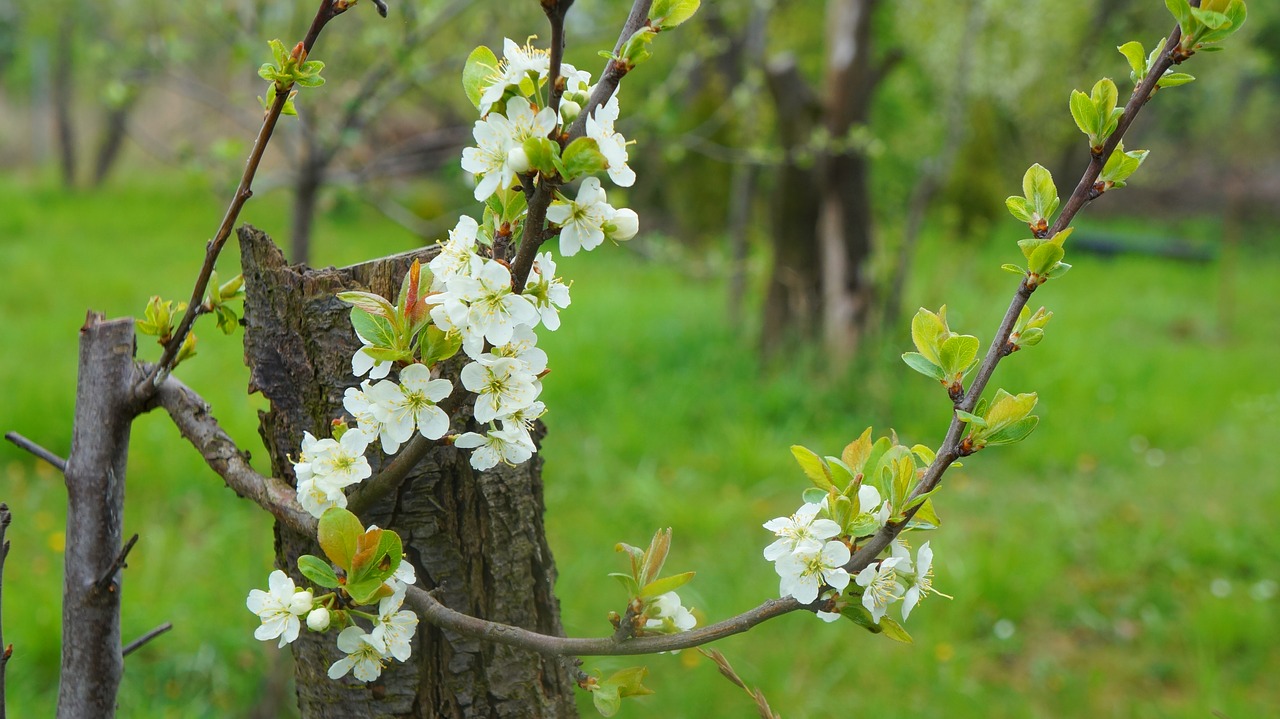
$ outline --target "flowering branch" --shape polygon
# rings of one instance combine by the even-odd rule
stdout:
[[[279,118],[289,102],[294,81],[276,88],[274,100],[264,118],[240,181],[216,233],[206,246],[206,254],[184,314],[175,332],[166,344],[161,358],[134,393],[142,399],[149,398],[172,369],[185,340],[203,305],[203,299],[218,258],[229,237],[243,207],[252,196],[252,183]],[[346,11],[350,6],[347,0],[322,0],[299,50],[294,49],[300,62],[310,54],[320,33],[330,20]]]
[[[1182,28],[1175,25],[1158,59],[1130,97],[1114,131],[1098,152],[1093,152],[1088,166],[1053,227],[1036,233],[1038,237],[1053,237],[1067,228],[1074,217],[1087,203],[1101,195],[1094,185],[1107,161],[1118,146],[1138,113],[1150,98],[1159,80],[1174,63],[1173,50],[1179,46]],[[967,413],[973,412],[997,365],[1009,352],[1009,339],[1020,314],[1037,286],[1024,279],[1020,284],[975,375],[971,385],[956,404],[956,410]],[[936,489],[947,469],[959,458],[969,453],[961,443],[966,423],[954,413],[941,447],[908,501],[913,500]],[[918,505],[904,512],[901,521],[889,523],[853,554],[845,568],[850,574],[860,571],[875,561],[877,557],[904,529],[922,505]]]
[[[544,230],[547,209],[554,198],[556,186],[543,177],[528,202],[528,208],[523,237],[511,269],[514,291],[523,291],[539,248],[550,235]],[[614,95],[623,76],[630,68],[618,59],[611,59],[578,116],[569,127],[561,141],[565,145],[585,135],[587,118]],[[625,42],[647,22],[653,0],[636,0],[614,48],[614,55],[620,52]],[[556,27],[563,31],[563,12],[559,16],[559,23],[549,10],[548,15],[552,20],[553,35],[552,56],[552,99],[558,105],[559,97],[555,90],[560,81],[556,39],[563,45],[563,38],[556,38]]]

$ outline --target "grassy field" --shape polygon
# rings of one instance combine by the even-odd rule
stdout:
[[[935,585],[956,599],[930,598],[908,623],[916,642],[909,646],[796,614],[719,645],[749,683],[759,684],[784,716],[883,715],[919,717],[1267,717],[1280,701],[1271,679],[1280,671],[1280,541],[1271,524],[1280,505],[1280,464],[1269,451],[1280,431],[1280,383],[1274,371],[1280,302],[1268,278],[1280,270],[1280,257],[1260,251],[1243,263],[1182,264],[1142,257],[1074,257],[1075,271],[1035,295],[1056,314],[1043,344],[1009,359],[994,386],[1040,393],[1041,426],[1024,445],[982,453],[948,477],[937,503],[945,526],[930,539],[938,553]],[[675,528],[670,569],[699,571],[683,597],[711,622],[776,595],[777,577],[759,552],[770,540],[760,523],[795,509],[805,482],[786,449],[795,442],[832,455],[867,426],[896,429],[906,443],[938,444],[948,417],[946,397],[896,358],[910,344],[903,326],[850,367],[834,371],[811,351],[762,366],[751,336],[724,326],[722,284],[697,261],[678,267],[640,262],[625,250],[606,249],[561,264],[575,292],[562,329],[543,338],[554,372],[545,380],[549,433],[545,446],[549,533],[557,556],[565,625],[575,636],[607,633],[605,614],[625,600],[607,573],[622,568],[614,542],[642,543],[659,525]],[[255,621],[242,602],[271,568],[271,523],[223,487],[161,417],[145,417],[134,426],[126,530],[142,534],[125,577],[125,640],[169,620],[176,629],[129,659],[119,703],[123,717],[239,717],[280,690],[270,680],[287,672],[287,655],[251,639]],[[0,268],[4,269],[0,422],[65,455],[73,410],[76,330],[90,306],[114,316],[140,312],[149,294],[184,295],[221,208],[217,199],[179,180],[76,196],[0,178]],[[64,490],[53,472],[8,446],[0,450],[0,498],[14,509],[4,607],[5,641],[16,645],[7,675],[12,716],[49,716],[56,693]],[[1012,234],[973,249],[927,244],[906,305],[949,303],[953,326],[988,340],[1017,280],[996,268],[1018,257]],[[696,652],[645,659],[656,695],[624,706],[624,716],[753,716],[750,703]],[[255,447],[257,398],[247,396],[238,340],[205,332],[199,357],[181,371],[244,447]],[[412,239],[369,212],[350,207],[321,221],[316,254],[321,264],[339,264],[410,247]],[[244,220],[283,235],[283,196],[268,194],[251,202]],[[1217,227],[1204,221],[1142,231],[1210,237]],[[636,661],[587,662],[607,671]]]

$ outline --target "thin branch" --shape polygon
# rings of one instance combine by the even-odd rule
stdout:
[[[698,652],[715,663],[721,675],[740,688],[750,696],[756,705],[757,711],[762,719],[781,719],[778,715],[772,710],[760,688],[750,689],[737,673],[722,652],[714,649],[708,650],[698,647]]]
[[[284,524],[301,533],[315,535],[317,521],[298,504],[295,489],[282,480],[262,475],[252,468],[246,455],[242,452],[210,413],[209,405],[198,395],[174,377],[170,376],[163,380],[157,392],[158,403],[166,410],[183,436],[200,452],[209,466],[240,496],[254,502],[268,511]]]
[[[416,434],[378,474],[363,482],[359,486],[348,498],[348,510],[358,515],[373,505],[380,499],[395,492],[410,472],[426,455],[434,447],[441,443],[439,440],[429,440],[420,434]]]
[[[5,439],[22,449],[45,461],[61,472],[65,473],[66,467],[66,461],[57,455],[23,436],[17,432],[12,431],[5,434]]]
[[[114,581],[116,576],[126,565],[127,556],[140,538],[136,532],[126,542],[117,554],[108,569],[99,577],[94,586],[96,591],[100,593],[116,591]]]
[[[167,344],[160,360],[135,392],[141,398],[149,398],[172,369],[176,357],[197,316],[197,309],[203,305],[205,292],[218,257],[229,237],[242,208],[252,196],[252,183],[281,113],[289,99],[293,86],[291,82],[287,87],[277,88],[275,100],[265,116],[238,186],[215,235],[206,246],[206,254],[185,312],[174,334]],[[327,23],[350,6],[338,0],[320,0],[320,5],[303,42],[305,57],[310,54],[319,35]]]
[[[1171,51],[1177,46],[1181,37],[1180,27],[1175,26],[1159,58],[1131,96],[1116,129],[1104,144],[1102,152],[1092,156],[1090,162],[1072,195],[1064,205],[1062,213],[1045,236],[1051,237],[1065,229],[1083,206],[1099,195],[1094,185],[1106,161],[1118,145],[1141,109],[1150,98],[1158,80],[1173,63]],[[1035,289],[1024,280],[1019,285],[970,387],[956,406],[957,410],[972,413],[998,364],[1007,355],[1005,349],[1017,318]],[[934,460],[909,498],[908,502],[935,489],[952,463],[963,455],[961,445],[965,425],[954,412],[945,438]],[[920,507],[905,511],[900,521],[886,525],[854,554],[844,568],[852,574],[875,562],[876,558],[904,529]]]
[[[565,89],[565,81],[561,74],[564,50],[564,23],[566,15],[575,0],[542,0],[542,7],[551,24],[551,44],[549,56],[549,84],[550,90],[548,106],[558,117],[560,102]]]
[[[744,632],[761,623],[805,607],[791,598],[772,599],[751,610],[712,625],[676,634],[640,637],[621,641],[610,638],[570,638],[546,635],[516,627],[472,617],[450,609],[439,602],[426,590],[409,585],[405,598],[420,614],[424,620],[443,629],[451,630],[469,636],[550,656],[614,656],[648,654],[691,648]]]
[[[127,656],[157,637],[171,630],[173,627],[172,623],[167,622],[149,631],[122,648],[122,656]]]
[[[3,572],[5,561],[9,552],[10,544],[6,538],[7,530],[11,522],[12,517],[8,505],[0,502],[0,600],[3,595]],[[8,661],[12,654],[13,648],[11,644],[6,645],[3,641],[3,635],[2,624],[0,624],[0,647],[4,647],[0,655],[0,719],[5,719],[6,713],[6,704],[5,689],[6,685],[5,672]],[[0,618],[4,613],[0,611]]]

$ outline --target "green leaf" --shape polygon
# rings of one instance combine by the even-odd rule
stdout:
[[[874,634],[879,634],[883,632],[882,627],[876,623],[868,610],[859,603],[855,602],[847,604],[841,608],[841,615],[863,628]]]
[[[604,717],[612,717],[616,715],[620,708],[621,704],[621,699],[618,688],[615,686],[602,684],[597,687],[591,692],[593,703],[598,712]]]
[[[1217,30],[1231,28],[1231,20],[1225,14],[1201,8],[1193,7],[1189,11],[1199,22],[1210,30]]]
[[[653,25],[664,31],[678,26],[694,15],[700,6],[700,0],[655,0],[650,11],[649,18]]]
[[[872,428],[868,427],[858,438],[846,446],[842,452],[841,458],[846,465],[856,472],[863,472],[866,461],[870,454],[872,445],[871,436]]]
[[[639,596],[643,598],[649,598],[656,597],[675,590],[692,580],[696,572],[692,571],[682,573],[654,580],[642,587],[639,592]]]
[[[1098,126],[1102,123],[1097,115],[1095,107],[1088,96],[1078,90],[1073,90],[1069,105],[1072,116],[1081,132],[1091,137],[1096,134]]]
[[[396,533],[390,530],[374,529],[362,534],[357,540],[356,551],[352,559],[352,567],[348,575],[347,591],[357,603],[367,603],[385,581],[393,575],[403,558],[402,542]]]
[[[353,307],[351,311],[351,321],[356,333],[366,341],[379,348],[397,348],[397,335],[391,321],[384,317],[372,315],[359,307]]]
[[[931,499],[925,498],[911,521],[911,525],[918,525],[918,528],[925,529],[937,529],[940,525],[940,521],[932,503]]]
[[[1134,74],[1140,79],[1147,71],[1147,55],[1141,43],[1136,41],[1130,41],[1116,48],[1127,60]]]
[[[1187,84],[1195,80],[1195,77],[1186,73],[1176,72],[1166,72],[1157,82],[1157,87],[1163,88],[1170,87],[1175,87]]]
[[[938,355],[939,347],[944,338],[950,334],[949,330],[944,319],[945,305],[938,314],[921,307],[912,320],[911,331],[913,343],[920,354],[935,365],[942,365]]]
[[[318,524],[318,541],[325,554],[333,564],[349,573],[352,566],[352,559],[356,552],[358,539],[363,535],[364,530],[359,520],[353,513],[339,507],[330,507],[321,517]]]
[[[1039,275],[1043,275],[1064,257],[1064,250],[1060,245],[1050,242],[1045,242],[1036,248],[1028,259],[1030,272]]]
[[[235,311],[225,305],[219,305],[215,308],[216,322],[217,326],[224,334],[229,335],[233,334],[238,327],[238,317]]]
[[[816,487],[807,487],[802,493],[802,501],[806,503],[819,504],[828,496],[828,492]]]
[[[1001,269],[1018,275],[1026,275],[1026,269],[1014,264],[1009,263],[1001,264]]]
[[[1020,221],[1031,224],[1034,220],[1033,208],[1026,198],[1019,196],[1009,196],[1005,202],[1006,206],[1011,215]]]
[[[1046,276],[1050,279],[1057,279],[1064,275],[1071,269],[1072,265],[1064,262],[1060,262],[1050,270],[1049,270]]]
[[[800,445],[792,445],[791,451],[797,462],[816,487],[825,490],[835,489],[831,477],[831,473],[818,455],[810,450]]]
[[[974,425],[980,428],[985,428],[987,425],[986,420],[979,416],[962,410],[956,409],[955,414],[962,422]]]
[[[529,160],[531,166],[542,174],[551,176],[558,174],[557,163],[559,156],[559,145],[546,137],[539,136],[526,139],[523,144],[523,148]],[[523,198],[523,193],[514,193]]]
[[[338,299],[371,314],[381,316],[389,319],[395,315],[395,307],[388,299],[372,293],[355,291],[349,291],[336,294]]]
[[[561,156],[566,181],[585,175],[591,175],[605,170],[607,166],[607,161],[599,149],[595,140],[587,137],[580,137],[569,144],[564,150]]]
[[[462,75],[462,81],[464,92],[478,110],[486,84],[486,80],[495,73],[499,65],[498,59],[490,49],[483,45],[474,49],[468,57]]]
[[[945,381],[947,376],[943,368],[931,362],[920,353],[909,352],[902,355],[903,361],[910,367],[916,371],[924,375],[939,381]]]
[[[1165,4],[1175,19],[1183,28],[1184,33],[1189,31],[1188,25],[1192,19],[1191,9],[1188,0],[1165,0]]]
[[[1059,203],[1058,193],[1050,172],[1045,168],[1037,163],[1032,165],[1024,175],[1023,182],[1024,195],[1031,203],[1035,213],[1046,220],[1050,219],[1057,208]]]
[[[451,358],[456,355],[462,344],[462,338],[460,332],[446,332],[434,325],[430,325],[420,336],[422,362],[429,367],[437,363]]]
[[[652,56],[648,48],[656,36],[658,29],[646,26],[639,29],[624,43],[618,55],[621,60],[633,67],[642,63]]]
[[[669,553],[672,533],[671,527],[656,531],[645,554],[637,580],[643,586],[657,579],[661,572]]]
[[[607,575],[614,578],[623,585],[628,597],[635,597],[639,595],[639,586],[633,576],[626,573],[614,572]]]
[[[994,446],[1012,444],[1023,440],[1038,426],[1038,416],[1029,416],[1006,425],[1002,428],[985,436],[985,445]]]
[[[940,356],[942,363],[942,368],[948,379],[953,379],[958,375],[963,375],[976,363],[980,344],[979,340],[975,336],[961,335],[955,335],[947,339],[942,346]]]
[[[898,642],[909,644],[913,643],[913,639],[900,624],[891,618],[887,614],[881,617],[880,624],[883,635]]]
[[[339,585],[337,576],[329,563],[318,557],[311,555],[303,555],[298,558],[297,564],[301,573],[317,586],[332,589]]]

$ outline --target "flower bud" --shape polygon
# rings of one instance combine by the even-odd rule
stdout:
[[[328,609],[324,607],[318,607],[310,612],[307,616],[306,622],[309,629],[318,632],[326,630],[330,623],[330,613]]]
[[[515,147],[508,152],[507,161],[507,166],[513,171],[518,174],[522,174],[527,173],[531,167],[530,160],[522,147]]]
[[[581,112],[581,105],[573,100],[563,99],[560,105],[560,115],[564,123],[572,123],[578,116]]]
[[[634,237],[638,231],[638,215],[632,210],[628,208],[621,208],[616,211],[614,215],[610,220],[615,229],[609,236],[616,241],[626,241]]]
[[[295,615],[301,615],[306,613],[311,610],[313,603],[313,595],[311,591],[307,590],[303,590],[294,593],[289,606],[289,612]]]

